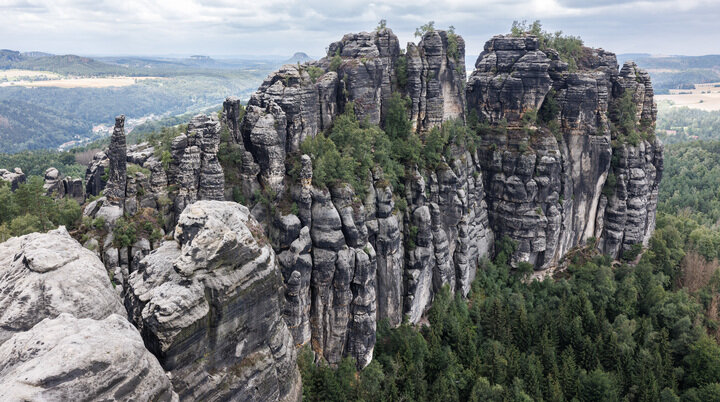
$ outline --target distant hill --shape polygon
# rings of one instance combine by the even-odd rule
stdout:
[[[720,82],[720,55],[688,56],[655,56],[643,54],[623,54],[618,56],[618,61],[621,63],[627,60],[632,60],[650,73],[656,94],[668,93],[669,89],[693,89],[695,84],[715,82]]]
[[[207,74],[209,70],[221,71],[228,70],[246,70],[251,69],[272,70],[281,64],[277,61],[261,59],[254,60],[244,59],[220,59],[199,57],[181,58],[159,57],[148,56],[144,57],[132,56],[112,56],[110,57],[99,57],[98,60],[108,64],[121,66],[131,69],[135,75],[170,76],[185,74]]]
[[[49,71],[66,75],[96,76],[113,75],[129,75],[133,72],[122,66],[114,65],[101,62],[91,58],[72,55],[54,55],[38,52],[21,53],[17,51],[9,50],[0,50],[0,69],[20,69],[42,71]]]
[[[624,62],[630,60],[635,61],[639,59],[648,58],[646,57],[651,57],[651,54],[647,53],[625,53],[623,54],[618,54],[616,55],[618,63],[621,67],[624,63]]]
[[[650,69],[720,69],[720,55],[705,55],[701,56],[652,56],[637,58],[635,61],[642,64]]]
[[[290,64],[303,63],[314,60],[304,52],[296,52],[292,57],[284,61],[283,64]]]
[[[29,52],[22,52],[22,56],[27,57],[45,57],[54,56],[54,54],[43,52],[35,51],[31,51]]]
[[[12,65],[19,62],[23,60],[23,56],[19,53],[21,52],[5,49],[0,49],[0,68],[11,68]]]

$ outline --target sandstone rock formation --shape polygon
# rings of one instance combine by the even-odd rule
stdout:
[[[43,186],[48,196],[53,196],[58,198],[62,198],[66,196],[74,199],[80,203],[84,202],[84,190],[82,180],[78,178],[62,177],[58,170],[58,169],[51,167],[45,171]]]
[[[164,242],[144,236],[119,248],[112,232],[97,242],[104,262],[147,346],[172,375],[173,387],[183,399],[224,399],[242,395],[247,399],[295,399],[300,396],[293,347],[309,343],[319,359],[335,364],[349,354],[362,368],[372,360],[377,320],[420,322],[442,287],[467,296],[481,259],[493,255],[495,241],[508,236],[517,246],[510,263],[528,262],[538,271],[549,272],[571,248],[592,243],[612,258],[647,242],[654,228],[658,186],[662,175],[662,145],[650,136],[656,115],[649,76],[631,62],[619,69],[614,53],[585,47],[572,72],[554,49],[541,49],[537,37],[497,36],[488,41],[466,83],[463,39],[451,31],[430,31],[403,53],[393,32],[385,28],[369,33],[349,34],[329,46],[327,56],[315,62],[284,66],[269,76],[252,96],[244,112],[238,98],[226,98],[221,119],[203,116],[193,118],[186,133],[174,138],[167,158],[147,144],[127,147],[120,121],[108,152],[98,154],[87,170],[87,194],[98,194],[107,181],[105,196],[85,206],[85,215],[105,218],[109,230],[117,218],[162,221],[162,235],[174,232],[174,240]],[[470,123],[474,143],[451,143],[433,168],[409,166],[395,189],[379,168],[360,180],[368,187],[357,191],[345,184],[315,188],[311,157],[299,154],[302,142],[329,128],[351,101],[358,120],[384,127],[389,100],[396,92],[409,99],[408,117],[420,139],[445,122]],[[622,132],[617,123],[630,98],[636,132]],[[220,142],[233,158],[221,168],[218,154]],[[217,200],[232,198],[250,203],[251,209]]]
[[[168,183],[176,184],[179,188],[174,201],[176,215],[180,214],[187,206],[198,200],[224,200],[224,175],[217,157],[218,148],[220,141],[220,124],[217,118],[200,115],[195,117],[189,122],[187,134],[180,135],[173,140],[172,147],[172,162],[168,171]]]
[[[159,245],[159,239],[166,233],[172,231],[179,215],[186,206],[198,200],[224,200],[224,174],[217,156],[220,139],[220,124],[217,118],[199,115],[190,120],[187,132],[175,138],[169,151],[169,160],[162,161],[158,156],[163,153],[146,143],[127,146],[123,126],[122,116],[118,117],[108,152],[97,153],[86,172],[88,195],[96,194],[104,188],[103,196],[87,204],[84,210],[84,215],[95,219],[102,218],[108,233],[105,237],[96,239],[99,246],[98,251],[121,294],[125,291],[128,277],[142,258]],[[120,217],[134,226],[137,237],[133,244],[118,244],[115,238],[114,229]],[[148,225],[151,227],[140,233],[136,232]]]
[[[637,108],[636,121],[639,127],[653,127],[655,117],[652,88],[647,74],[628,63],[619,72],[615,55],[600,49],[585,49],[577,71],[571,72],[553,49],[541,50],[536,37],[496,36],[487,42],[467,85],[468,108],[482,120],[496,126],[483,140],[480,152],[491,225],[497,237],[507,235],[519,244],[513,260],[530,262],[537,270],[551,267],[572,247],[583,244],[594,236],[601,250],[615,258],[634,244],[646,244],[653,229],[658,186],[662,169],[662,147],[658,141],[641,140],[637,145],[628,144],[611,126],[613,117],[610,110],[628,90]],[[550,104],[556,105],[558,112],[545,123],[556,124],[555,132],[534,126],[533,114],[550,109]],[[609,175],[618,178],[617,187],[604,190]],[[631,190],[627,191],[628,180],[632,181]]]
[[[100,151],[94,155],[93,159],[87,167],[85,177],[85,192],[87,196],[98,196],[104,189],[107,182],[107,178],[105,174],[109,168],[109,159],[104,151]]]
[[[145,347],[139,333],[128,321],[117,293],[113,290],[104,267],[94,253],[84,248],[68,234],[64,227],[44,234],[35,233],[10,239],[0,245],[0,400],[55,400],[84,398],[91,399],[150,400],[178,400],[168,379],[157,360]]]
[[[637,109],[636,124],[646,132],[654,125],[653,91],[647,75],[630,63],[619,70],[613,53],[586,47],[573,72],[554,49],[540,49],[537,37],[497,36],[488,41],[465,85],[464,40],[452,31],[429,31],[403,54],[396,37],[388,28],[369,33],[349,34],[329,46],[327,56],[317,62],[285,66],[270,75],[251,98],[244,117],[238,122],[237,99],[227,99],[224,110],[226,126],[244,155],[240,172],[244,199],[257,201],[260,190],[277,209],[257,204],[251,211],[264,224],[279,258],[285,282],[285,305],[283,313],[297,344],[311,343],[314,352],[331,363],[338,363],[343,355],[352,355],[361,367],[371,360],[376,322],[382,318],[397,326],[406,314],[411,322],[418,322],[431,305],[434,294],[444,286],[462,294],[468,293],[480,258],[492,256],[494,241],[508,235],[518,246],[511,263],[528,262],[540,271],[554,266],[568,250],[596,238],[599,249],[615,257],[636,244],[646,244],[653,229],[658,184],[662,173],[662,146],[656,141],[641,140],[634,145],[613,128],[613,109],[628,91]],[[449,120],[481,122],[481,139],[476,150],[456,146],[436,170],[422,171],[408,165],[403,183],[404,194],[397,194],[379,171],[367,180],[368,190],[361,200],[349,185],[322,189],[312,186],[312,162],[307,155],[298,156],[301,142],[330,127],[350,101],[359,120],[384,126],[387,104],[394,92],[410,98],[409,119],[421,137],[434,127]],[[399,200],[408,207],[401,212],[395,205]]]
[[[15,168],[12,172],[5,169],[0,169],[0,180],[7,182],[10,186],[12,191],[16,190],[20,184],[24,183],[26,179],[25,175],[20,168]]]
[[[126,174],[127,164],[126,157],[127,153],[124,127],[125,115],[116,117],[115,126],[112,134],[108,153],[109,163],[109,168],[107,184],[104,193],[105,196],[110,203],[122,203],[125,197],[125,193],[127,180]]]
[[[312,186],[312,165],[309,157],[301,156],[300,184],[286,181],[286,158],[297,152],[305,139],[331,127],[333,120],[352,101],[358,120],[383,125],[387,106],[393,93],[407,94],[411,101],[411,119],[415,130],[423,133],[447,120],[457,119],[464,123],[465,95],[464,40],[453,32],[435,31],[426,33],[418,45],[409,44],[407,54],[402,54],[397,37],[388,28],[369,33],[349,34],[329,46],[327,57],[306,65],[286,65],[269,76],[250,100],[243,120],[236,124],[231,118],[227,123],[230,132],[246,153],[242,169],[247,178],[258,178],[254,187],[270,188],[270,192],[297,205],[297,213],[269,217],[257,206],[252,211],[264,220],[279,256],[286,285],[285,317],[297,344],[312,343],[313,349],[331,363],[338,363],[344,355],[352,355],[362,367],[370,362],[375,341],[376,320],[386,318],[393,325],[399,325],[405,313],[416,323],[430,306],[433,294],[446,285],[467,295],[479,259],[491,251],[494,237],[489,228],[479,163],[473,153],[461,152],[463,161],[431,174],[431,183],[414,183],[415,193],[408,196],[409,210],[406,215],[396,209],[394,192],[380,172],[370,181],[366,199],[360,200],[350,186],[318,190]],[[417,247],[406,248],[407,232],[418,230]],[[232,99],[225,103],[225,116],[237,116]],[[253,194],[243,185],[244,198],[252,200]]]
[[[180,216],[173,240],[167,242],[144,258],[130,277],[126,305],[131,317],[140,330],[149,348],[171,374],[174,387],[181,399],[223,400],[231,398],[237,400],[299,400],[301,395],[300,377],[295,360],[296,353],[291,335],[281,315],[281,293],[282,281],[272,249],[261,236],[262,230],[244,206],[231,202],[199,201],[186,208]]]
[[[137,400],[178,401],[169,380],[155,357],[145,349],[142,338],[135,327],[123,316],[113,314],[102,320],[80,319],[68,313],[64,313],[53,319],[45,319],[26,332],[18,333],[0,346],[0,400]]]
[[[10,239],[0,244],[0,343],[4,342],[15,333],[28,331],[45,318],[53,318],[62,313],[69,313],[78,318],[102,319],[112,314],[126,314],[119,299],[112,287],[104,267],[93,252],[84,248],[62,227],[44,234],[35,233]]]

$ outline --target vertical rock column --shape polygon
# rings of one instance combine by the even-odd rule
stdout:
[[[116,118],[115,126],[112,134],[108,152],[109,164],[109,171],[108,180],[104,194],[109,202],[115,204],[122,204],[125,198],[126,182],[126,139],[124,129],[125,116],[121,115]]]
[[[233,96],[227,97],[223,104],[223,113],[224,121],[228,128],[231,137],[235,143],[242,143],[242,137],[240,133],[240,117],[242,105],[239,98]]]
[[[175,200],[175,215],[178,216],[189,205],[199,200],[222,200],[224,196],[224,174],[217,158],[220,136],[220,124],[216,117],[209,117],[205,115],[197,115],[188,123],[188,133],[175,137],[171,146],[172,162],[168,175],[168,180],[171,185],[176,185],[178,190]]]

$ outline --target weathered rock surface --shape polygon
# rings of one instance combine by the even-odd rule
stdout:
[[[441,31],[427,32],[417,46],[411,42],[407,44],[407,92],[412,102],[411,111],[411,119],[415,127],[421,131],[426,131],[450,119],[457,119],[464,120],[465,102],[465,93],[464,86],[466,75],[464,58],[465,54],[465,46],[463,38],[453,32]]]
[[[16,191],[19,185],[25,182],[26,178],[25,174],[23,172],[20,168],[15,168],[12,172],[5,169],[0,169],[0,180],[9,183],[11,190]]]
[[[87,196],[97,196],[104,190],[107,183],[107,178],[105,175],[109,168],[109,159],[106,152],[100,151],[94,155],[93,159],[87,167],[85,177],[85,192]]]
[[[45,318],[53,318],[62,313],[69,313],[78,318],[102,319],[111,314],[126,314],[119,299],[112,287],[102,263],[93,252],[84,248],[68,234],[63,227],[44,234],[36,233],[10,239],[0,244],[0,343],[4,342],[15,333],[27,331]]]
[[[613,117],[608,111],[626,91],[630,91],[638,112],[636,121],[639,127],[653,129],[655,116],[652,88],[647,74],[628,63],[619,71],[614,54],[600,49],[585,49],[577,71],[571,72],[553,49],[541,50],[535,37],[496,36],[487,42],[467,85],[468,109],[496,128],[483,138],[480,154],[491,224],[497,238],[507,235],[517,242],[518,247],[513,257],[513,262],[528,261],[538,269],[552,267],[572,247],[585,244],[591,237],[597,238],[600,250],[614,257],[635,244],[646,242],[653,229],[659,179],[662,168],[662,146],[656,141],[652,144],[644,141],[638,146],[623,144],[613,147],[613,141],[619,141],[610,124]],[[551,122],[557,125],[556,133],[535,127],[527,118],[529,112],[542,111],[546,101],[554,103],[558,110]],[[609,174],[620,179],[610,198],[602,194]],[[632,167],[634,174],[633,191],[627,195],[625,189]]]
[[[198,200],[222,200],[225,196],[225,177],[217,155],[220,142],[220,123],[216,117],[197,115],[190,120],[187,133],[177,136],[172,142],[169,161],[165,155],[158,159],[160,151],[146,143],[124,146],[126,140],[120,119],[111,139],[110,151],[96,154],[86,173],[88,195],[101,191],[107,179],[107,185],[104,196],[85,205],[84,215],[94,218],[102,218],[109,233],[102,239],[96,239],[101,247],[98,251],[120,292],[124,292],[129,274],[146,254],[160,244],[156,240],[173,229],[179,215],[186,206]],[[141,229],[150,225],[133,245],[117,248],[112,231],[122,216]],[[119,181],[120,176],[124,177],[124,184],[116,185],[112,180]],[[69,181],[66,189],[72,188]]]
[[[226,123],[251,162],[244,159],[242,173],[258,179],[253,189],[271,188],[278,204],[292,204],[296,211],[288,216],[287,208],[274,216],[259,203],[252,211],[266,225],[279,259],[286,287],[284,315],[297,344],[309,343],[321,357],[334,364],[344,355],[353,355],[361,366],[370,362],[377,319],[388,319],[391,325],[399,325],[405,315],[418,323],[443,285],[467,295],[480,258],[492,255],[495,240],[508,235],[518,246],[511,262],[529,261],[538,271],[554,266],[569,249],[596,237],[600,248],[615,257],[633,245],[647,241],[654,225],[657,190],[662,168],[662,151],[660,143],[614,146],[611,108],[626,91],[632,91],[639,127],[653,126],[655,112],[648,75],[630,64],[619,71],[614,53],[586,48],[573,73],[554,49],[540,49],[537,38],[498,36],[489,40],[465,86],[464,40],[450,31],[428,31],[417,45],[410,43],[404,56],[392,31],[383,29],[369,33],[349,34],[329,46],[326,58],[304,65],[287,65],[270,75],[252,97],[243,121]],[[289,167],[297,177],[297,152],[302,141],[326,129],[350,101],[359,120],[382,126],[389,97],[394,93],[405,95],[411,100],[409,114],[414,129],[422,134],[449,119],[466,120],[465,110],[490,126],[476,150],[458,149],[434,171],[413,171],[404,180],[405,194],[395,194],[380,172],[368,179],[369,189],[361,201],[350,187],[313,188],[310,157],[301,155],[299,177],[289,180]],[[535,123],[535,111],[552,109],[553,116],[543,115],[542,128]],[[603,189],[610,174],[617,178],[617,189]],[[228,100],[225,116],[236,116],[235,106]],[[402,198],[408,209],[398,212],[395,202]],[[243,187],[245,199],[254,199]]]
[[[115,126],[111,137],[109,149],[107,154],[109,159],[109,174],[104,194],[110,203],[122,203],[125,197],[126,184],[127,152],[126,141],[124,127],[125,115],[116,117]]]
[[[174,202],[174,209],[177,216],[189,205],[198,200],[224,200],[224,177],[222,169],[217,158],[218,147],[220,142],[220,124],[217,118],[199,115],[193,118],[188,125],[188,132],[177,137],[173,141],[171,150],[172,160],[168,173],[168,183],[177,185],[178,189]]]
[[[78,318],[65,312],[56,317],[43,320],[28,331],[16,334],[0,346],[0,400],[143,400],[166,401],[178,400],[165,373],[155,357],[145,347],[137,329],[130,324],[124,316],[113,314],[104,319]]]
[[[117,294],[113,289],[102,263],[93,252],[84,248],[68,234],[64,227],[43,234],[35,233],[10,239],[0,245],[0,400],[62,400],[84,398],[90,400],[102,399],[125,400],[177,400],[169,380],[155,357],[146,349],[139,333],[126,318],[126,312]]]
[[[175,240],[166,242],[142,260],[137,271],[131,274],[125,303],[132,319],[139,328],[148,347],[158,358],[163,367],[171,373],[174,389],[182,399],[223,400],[299,400],[302,393],[292,337],[281,315],[282,278],[272,249],[261,236],[261,228],[244,206],[231,202],[199,201],[187,207],[180,216],[175,232]]]
[[[62,198],[66,196],[70,197],[81,203],[84,201],[84,190],[82,180],[78,178],[74,179],[70,177],[63,177],[57,169],[53,167],[51,167],[46,170],[44,177],[44,184],[43,186],[48,196],[53,196],[57,198]]]

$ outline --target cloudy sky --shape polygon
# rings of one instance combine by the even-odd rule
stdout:
[[[479,53],[485,41],[494,34],[507,32],[513,20],[541,20],[545,28],[581,36],[589,46],[600,47],[620,53],[639,52],[658,54],[685,54],[692,55],[720,53],[720,0],[529,0],[423,0],[401,1],[379,0],[50,0],[0,0],[0,47],[25,51],[35,50],[86,55],[179,55],[202,54],[217,56],[268,55],[289,55],[298,50],[314,56],[322,55],[326,46],[346,33],[374,29],[380,19],[385,19],[404,44],[412,39],[415,28],[432,19],[438,29],[453,25],[466,40],[468,55]]]

